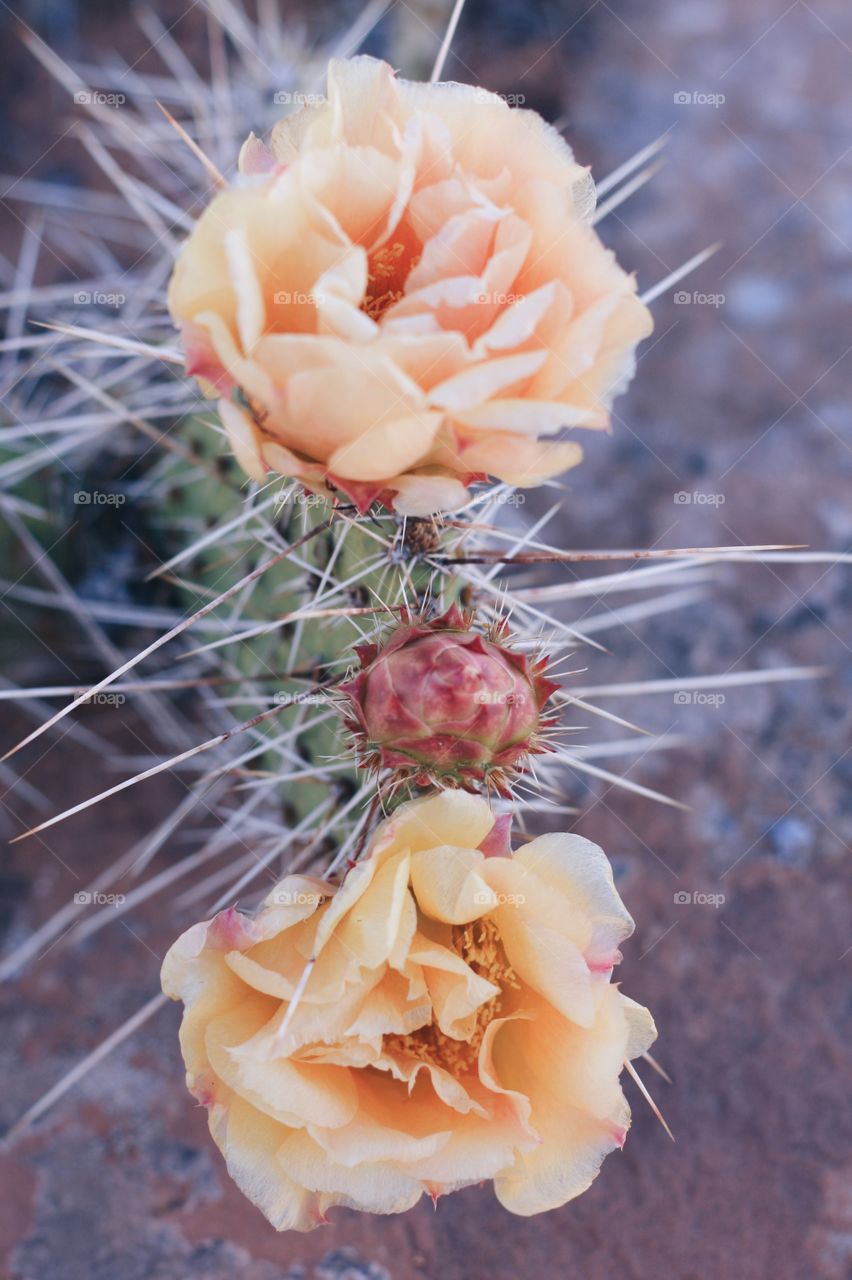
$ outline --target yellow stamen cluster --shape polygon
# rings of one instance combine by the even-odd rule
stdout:
[[[479,919],[462,926],[452,926],[452,947],[471,969],[480,977],[500,988],[499,993],[476,1008],[473,1028],[468,1038],[456,1039],[443,1032],[435,1021],[409,1034],[384,1037],[384,1047],[390,1051],[426,1060],[458,1077],[472,1073],[475,1069],[481,1044],[489,1024],[503,1012],[507,990],[520,987],[520,982],[506,956],[496,925],[489,919]]]
[[[367,288],[362,308],[371,319],[378,321],[385,311],[403,296],[404,288],[392,286],[399,283],[400,265],[406,248],[400,241],[380,248],[371,258]]]

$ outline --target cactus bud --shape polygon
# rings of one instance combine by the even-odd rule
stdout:
[[[505,794],[513,775],[523,772],[528,754],[543,750],[540,732],[549,721],[542,720],[542,709],[557,685],[543,675],[546,659],[531,659],[505,645],[505,626],[486,634],[473,628],[472,617],[454,605],[442,616],[429,621],[410,621],[407,616],[382,643],[358,647],[362,670],[341,688],[347,704],[347,725],[352,731],[363,766],[394,769],[403,778],[426,784],[462,787],[471,790],[486,784]]]

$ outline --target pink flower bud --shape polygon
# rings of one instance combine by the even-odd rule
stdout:
[[[471,619],[455,605],[445,615],[428,622],[402,622],[383,644],[360,647],[362,670],[341,689],[348,702],[349,726],[353,730],[364,765],[394,769],[425,782],[429,781],[471,789],[486,781],[503,792],[512,773],[522,772],[529,753],[542,750],[538,732],[543,727],[542,708],[557,685],[541,674],[547,660],[531,660],[502,643],[504,631],[489,637],[471,628]]]

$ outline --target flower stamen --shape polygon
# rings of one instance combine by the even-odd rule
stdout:
[[[467,1038],[455,1038],[442,1031],[435,1020],[412,1033],[384,1037],[384,1047],[392,1051],[424,1059],[458,1077],[473,1073],[476,1069],[481,1044],[490,1023],[504,1011],[507,990],[521,988],[520,980],[508,960],[496,924],[490,919],[482,918],[461,926],[452,926],[452,948],[478,976],[500,988],[500,992],[478,1006],[472,1030]]]
[[[402,242],[398,241],[380,248],[370,259],[367,287],[362,308],[371,319],[378,322],[386,310],[404,295],[404,281],[413,263],[406,264],[402,261],[407,250]]]

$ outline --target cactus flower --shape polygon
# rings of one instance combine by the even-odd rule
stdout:
[[[477,85],[411,83],[396,77],[388,64],[365,56],[330,64],[327,97],[288,115],[276,125],[268,146],[252,135],[241,152],[239,177],[215,196],[180,252],[169,290],[170,313],[181,331],[187,369],[219,403],[222,423],[239,464],[261,483],[269,471],[298,479],[317,493],[345,493],[365,512],[376,499],[406,515],[424,516],[464,507],[471,481],[491,477],[529,488],[579,464],[583,452],[573,433],[609,427],[611,403],[633,376],[635,347],[653,328],[633,281],[604,246],[593,227],[594,185],[559,133],[531,110],[517,110]]]
[[[543,675],[547,659],[531,659],[505,645],[505,629],[486,635],[472,627],[472,618],[454,605],[446,614],[430,621],[403,621],[383,643],[358,647],[362,670],[341,688],[349,711],[347,724],[354,734],[362,763],[377,768],[390,768],[419,782],[473,789],[485,782],[504,794],[513,773],[523,772],[528,754],[543,750],[540,731],[548,722],[541,717],[545,703],[558,686]]]
[[[379,1214],[403,1213],[426,1194],[433,1198],[488,1180],[508,1211],[527,1217],[563,1205],[589,1188],[608,1153],[624,1146],[631,1115],[619,1081],[625,1062],[644,1053],[657,1035],[651,1014],[624,995],[611,974],[634,924],[616,892],[603,850],[574,834],[548,833],[512,852],[503,831],[492,852],[495,813],[482,797],[445,791],[402,806],[374,833],[363,859],[340,884],[292,874],[277,883],[253,918],[233,909],[190,928],[170,949],[161,971],[164,993],[185,1005],[180,1038],[189,1090],[207,1110],[210,1130],[236,1183],[278,1230],[308,1231],[322,1224],[335,1204]]]

